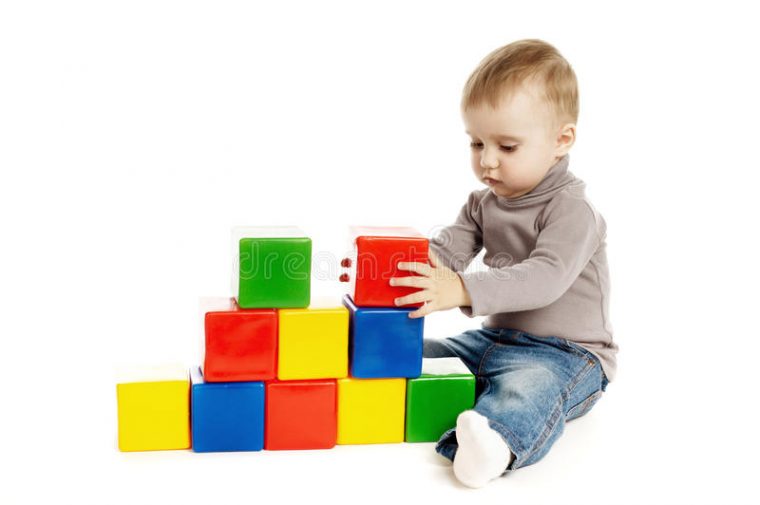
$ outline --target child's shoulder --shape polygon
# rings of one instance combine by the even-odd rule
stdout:
[[[546,203],[540,214],[540,219],[544,225],[550,222],[560,220],[567,222],[574,221],[587,223],[591,226],[595,226],[602,236],[606,231],[606,223],[602,215],[593,204],[585,192],[585,184],[581,180],[579,184],[571,185],[558,192],[549,200]]]

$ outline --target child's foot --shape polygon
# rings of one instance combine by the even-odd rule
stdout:
[[[484,486],[491,480],[500,476],[505,470],[511,460],[512,454],[502,436],[488,425],[488,419],[474,410],[468,410],[458,415],[456,429],[456,436],[458,448],[453,461],[454,472],[459,481],[469,487],[476,488]]]

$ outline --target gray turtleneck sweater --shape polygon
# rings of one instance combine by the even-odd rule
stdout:
[[[555,336],[565,338],[587,349],[599,358],[605,374],[610,382],[614,380],[618,347],[613,340],[613,331],[608,312],[609,294],[609,278],[606,251],[606,222],[585,196],[585,183],[569,171],[569,153],[552,166],[538,185],[528,193],[516,198],[508,198],[497,195],[488,188],[471,192],[466,204],[462,207],[454,224],[443,229],[430,241],[430,247],[444,263],[461,277],[471,299],[471,306],[459,308],[467,317],[486,316],[484,327],[514,329],[538,336]],[[483,259],[489,270],[463,272],[483,247],[486,252]]]

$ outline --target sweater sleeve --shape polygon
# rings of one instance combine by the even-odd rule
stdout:
[[[455,271],[464,271],[483,247],[481,225],[479,221],[479,193],[475,191],[469,195],[468,200],[461,208],[454,224],[441,229],[429,244],[430,249],[435,253],[448,268]]]
[[[469,317],[536,309],[549,305],[560,297],[578,277],[600,245],[601,239],[596,212],[582,199],[566,195],[547,205],[543,226],[537,237],[535,246],[528,258],[516,265],[468,273],[458,272],[472,300],[472,307],[460,307],[461,311]]]

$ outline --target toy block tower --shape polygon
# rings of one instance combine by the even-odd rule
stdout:
[[[296,227],[246,227],[233,229],[233,280],[231,297],[205,299],[203,310],[203,365],[120,382],[117,386],[120,450],[131,451],[190,448],[196,452],[325,449],[341,444],[396,443],[406,441],[430,441],[452,427],[459,412],[471,406],[475,378],[465,373],[421,375],[424,319],[408,317],[421,303],[397,307],[393,299],[415,292],[416,288],[389,285],[390,278],[418,274],[398,269],[398,262],[428,262],[428,239],[409,227],[350,227],[351,254],[340,263],[347,271],[340,276],[350,289],[340,298],[311,297],[311,239]]]

